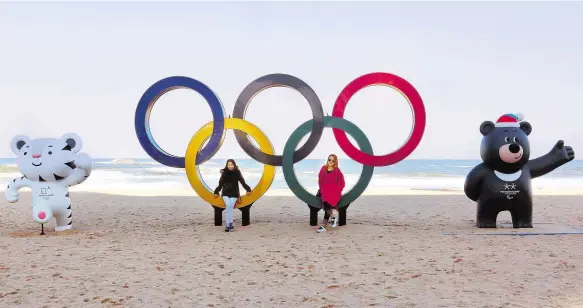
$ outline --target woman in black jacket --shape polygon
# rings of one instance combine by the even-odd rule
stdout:
[[[234,231],[232,216],[232,212],[237,201],[240,197],[239,186],[239,181],[249,195],[252,189],[246,184],[241,173],[233,159],[228,159],[225,168],[221,170],[221,175],[218,187],[214,190],[215,198],[219,198],[219,193],[222,189],[222,197],[224,201],[226,209],[226,227],[225,232],[230,232]]]

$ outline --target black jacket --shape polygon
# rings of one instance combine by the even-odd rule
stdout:
[[[218,194],[222,189],[222,196],[228,197],[240,198],[239,185],[239,181],[247,192],[251,192],[251,189],[245,182],[240,171],[241,170],[236,169],[232,171],[227,169],[221,171],[222,173],[220,178],[218,187],[215,189],[214,194]]]

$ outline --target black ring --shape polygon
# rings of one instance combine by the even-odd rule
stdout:
[[[293,159],[294,164],[304,159],[316,148],[323,133],[324,127],[324,116],[323,107],[315,91],[306,83],[300,79],[290,75],[277,73],[263,76],[253,81],[242,91],[237,100],[233,112],[233,118],[237,118],[244,119],[246,110],[254,96],[255,96],[265,89],[273,87],[287,87],[298,91],[307,101],[312,111],[313,123],[310,135],[303,146],[294,152]],[[283,155],[270,155],[263,152],[252,144],[246,133],[236,130],[234,132],[237,141],[243,150],[252,158],[261,163],[273,166],[282,166]]]

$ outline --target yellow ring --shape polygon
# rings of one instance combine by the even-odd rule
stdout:
[[[212,205],[221,208],[226,208],[222,198],[215,198],[213,192],[205,184],[202,180],[196,161],[196,155],[206,140],[211,136],[213,128],[213,122],[211,121],[198,130],[191,139],[187,148],[185,158],[185,168],[188,179],[192,187],[201,198]],[[251,123],[239,118],[226,118],[224,124],[225,129],[234,129],[242,131],[251,136],[258,144],[260,149],[267,154],[274,154],[274,150],[273,146],[265,134],[257,127]],[[241,199],[241,203],[237,204],[236,208],[244,207],[258,200],[270,187],[275,177],[275,166],[264,165],[262,177],[257,185],[252,191],[250,195],[243,195]]]

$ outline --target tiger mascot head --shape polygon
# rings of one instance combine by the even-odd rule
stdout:
[[[31,181],[56,181],[69,176],[76,167],[74,162],[78,155],[77,153],[81,150],[82,144],[81,138],[76,134],[72,133],[68,133],[59,138],[41,138],[31,140],[29,137],[21,135],[14,137],[11,142],[11,149],[17,155],[16,162],[22,174]]]

